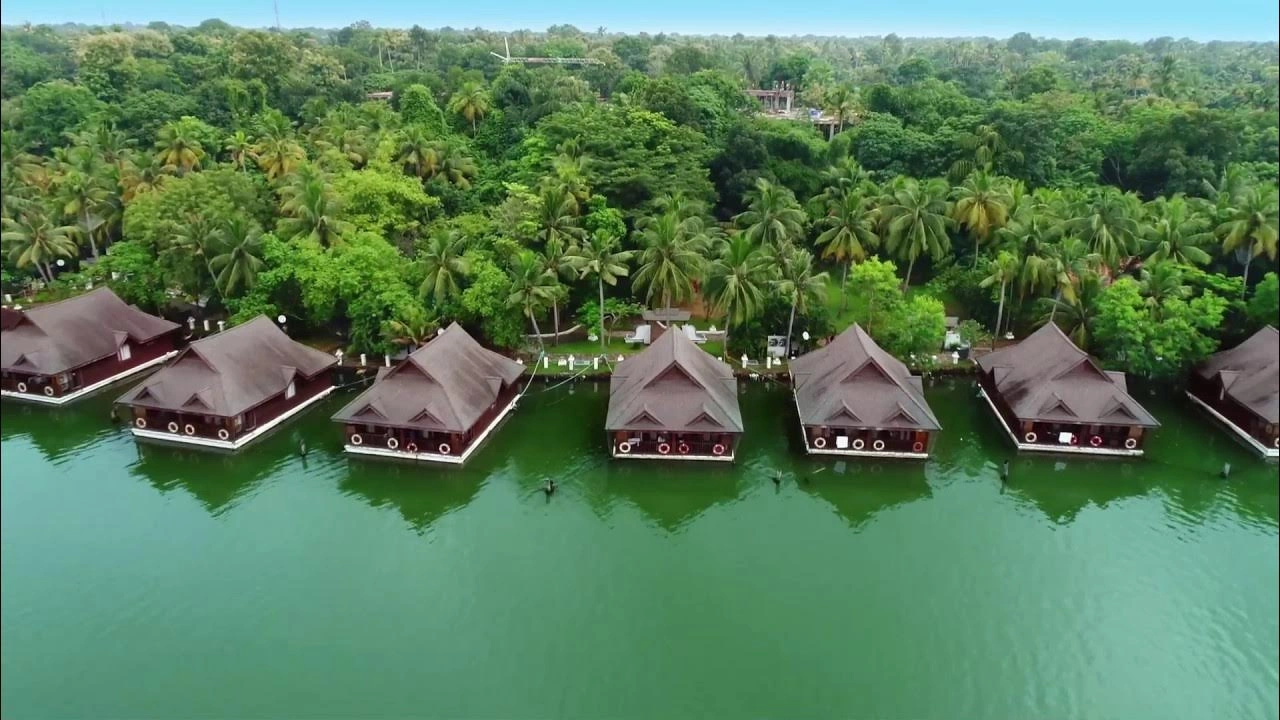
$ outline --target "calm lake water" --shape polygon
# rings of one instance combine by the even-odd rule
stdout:
[[[741,393],[747,432],[735,467],[611,463],[602,447],[607,383],[544,391],[536,385],[513,418],[464,470],[448,470],[345,459],[330,414],[351,396],[341,394],[235,458],[136,445],[123,426],[108,424],[109,397],[60,411],[5,405],[2,418],[2,714],[7,718],[617,717],[1077,718],[1276,718],[1280,601],[1277,473],[1177,399],[1138,395],[1163,423],[1142,461],[1017,457],[968,383],[938,384],[926,393],[944,427],[934,461],[925,463],[810,460],[796,454],[791,398],[785,389],[752,384]],[[548,477],[561,483],[550,502],[538,490]],[[1002,487],[998,468],[1010,458],[1013,478]],[[1215,477],[1225,461],[1234,467],[1229,481]],[[311,449],[304,461],[295,450],[301,438]]]

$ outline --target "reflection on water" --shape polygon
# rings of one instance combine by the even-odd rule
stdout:
[[[805,491],[824,501],[853,529],[860,529],[882,512],[928,498],[931,492],[922,463],[848,462],[836,461],[828,471],[810,475],[807,480],[801,479],[801,486]]]
[[[420,534],[426,533],[433,524],[450,513],[464,507],[476,497],[481,483],[462,472],[439,472],[428,478],[422,467],[405,463],[353,461],[339,484],[340,491],[350,496],[357,497],[374,508],[392,507]]]

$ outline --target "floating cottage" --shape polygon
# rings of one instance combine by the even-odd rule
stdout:
[[[807,453],[900,458],[927,458],[940,425],[924,398],[921,378],[912,375],[904,364],[881,349],[861,327],[854,324],[825,346],[793,360],[789,369]]]
[[[612,374],[606,428],[613,457],[631,458],[732,461],[743,429],[737,394],[737,383],[729,366],[705,352],[682,332],[665,332],[643,351],[619,363]]]
[[[1235,348],[1217,353],[1195,369],[1188,382],[1187,396],[1265,457],[1280,458],[1280,332],[1269,326],[1259,331]]]
[[[264,315],[250,321],[193,343],[164,368],[116,400],[131,411],[133,433],[137,438],[235,451],[332,393],[335,357],[292,340]]]
[[[343,424],[347,453],[457,464],[466,461],[515,405],[519,394],[518,380],[525,366],[481,346],[462,328],[455,323],[393,368],[382,368],[375,383],[332,417]]]
[[[159,364],[176,355],[175,345],[179,340],[180,325],[148,314],[124,302],[105,286],[72,298],[23,310],[0,309],[0,395],[52,405],[64,405],[129,376]]]
[[[1019,450],[1121,456],[1140,456],[1147,431],[1160,424],[1128,394],[1125,373],[1104,370],[1061,331],[1054,323],[1050,322],[1017,344],[977,358],[981,393]]]

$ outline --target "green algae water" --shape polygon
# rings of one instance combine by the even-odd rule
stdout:
[[[1015,456],[968,383],[938,384],[926,392],[945,430],[929,463],[818,460],[797,456],[792,402],[786,389],[751,383],[741,393],[747,430],[736,466],[658,465],[609,461],[602,446],[608,384],[585,382],[531,395],[465,469],[441,469],[344,458],[330,413],[350,397],[342,393],[237,457],[136,445],[124,426],[108,424],[108,398],[57,411],[6,404],[2,420],[2,715],[7,718],[551,718],[837,717],[858,718],[1276,718],[1280,598],[1276,473],[1179,399],[1138,395],[1163,423],[1142,461]],[[549,500],[539,489],[549,477],[560,485]],[[998,468],[1007,459],[1013,476],[1002,485]]]

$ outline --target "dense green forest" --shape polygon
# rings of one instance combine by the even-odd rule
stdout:
[[[559,26],[540,33],[373,28],[363,23],[339,30],[245,31],[211,19],[194,28],[5,27],[2,40],[4,283],[7,292],[59,297],[105,281],[129,301],[157,311],[203,298],[209,313],[288,315],[294,334],[339,336],[349,351],[381,352],[424,340],[440,323],[457,320],[493,345],[515,349],[532,332],[628,316],[640,305],[700,304],[729,332],[728,352],[760,354],[765,333],[829,335],[856,319],[899,356],[937,352],[945,314],[959,314],[972,341],[1011,331],[1020,336],[1051,319],[1103,359],[1147,378],[1175,378],[1194,361],[1277,317],[1278,45],[1160,39],[1145,42],[1036,39],[769,38],[624,35]],[[833,119],[834,128],[765,116],[744,88],[794,87],[799,104]],[[592,58],[596,64],[503,63],[507,37],[513,57]]]

